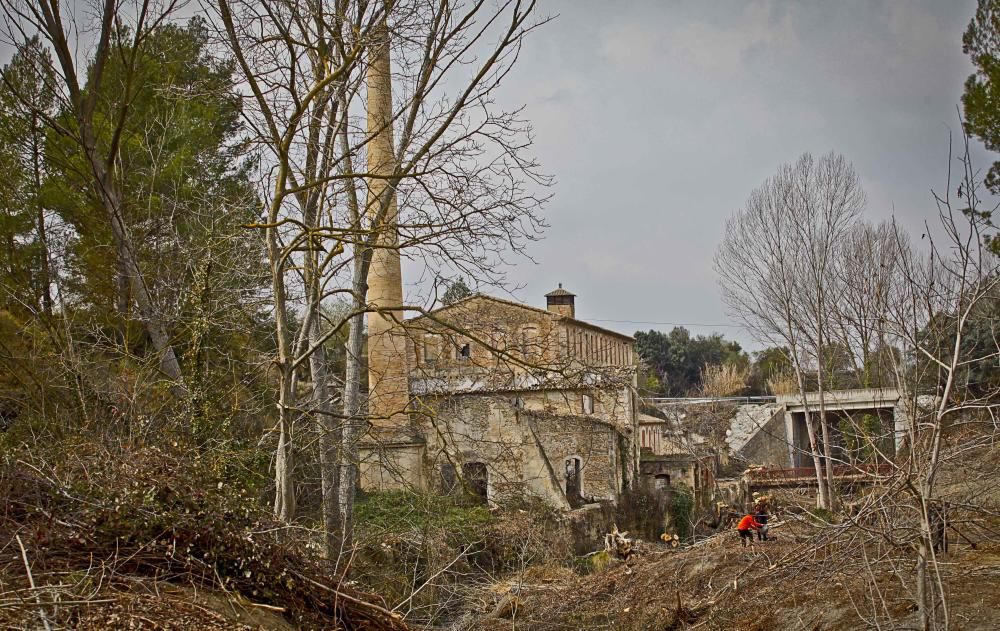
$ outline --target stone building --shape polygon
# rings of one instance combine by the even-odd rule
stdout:
[[[663,418],[640,413],[638,417],[641,483],[649,490],[668,491],[683,486],[693,493],[699,505],[709,503],[713,496],[717,459],[705,438],[686,427],[684,409],[678,406],[672,406],[668,411],[660,410]]]
[[[638,467],[635,361],[633,338],[575,319],[575,296],[561,287],[547,295],[547,310],[489,296],[478,294],[404,323],[410,396],[404,424],[388,435],[383,423],[362,447],[362,487],[370,489],[412,488],[427,491],[449,492],[461,485],[493,502],[529,494],[564,509],[596,501],[615,501],[634,478]],[[399,418],[385,412],[379,417]]]
[[[575,319],[575,296],[561,287],[547,295],[547,310],[478,294],[405,323],[396,195],[389,182],[397,166],[393,150],[391,55],[387,27],[383,24],[378,34],[386,43],[373,49],[367,74],[368,172],[367,216],[378,235],[368,275],[368,418],[371,422],[358,447],[361,488],[453,491],[459,484],[493,502],[530,493],[564,509],[594,500],[614,500],[633,479],[638,468],[635,391],[635,360],[632,338]]]

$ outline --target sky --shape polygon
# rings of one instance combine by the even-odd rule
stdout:
[[[534,123],[536,156],[556,181],[545,215],[550,226],[543,240],[528,249],[537,264],[523,260],[510,273],[517,299],[544,307],[543,295],[561,283],[577,295],[577,317],[626,333],[683,324],[695,333],[719,332],[751,349],[761,348],[725,311],[713,267],[713,256],[728,217],[739,209],[755,186],[803,153],[839,152],[855,165],[868,197],[867,217],[876,221],[894,216],[918,238],[924,221],[933,221],[936,212],[929,192],[946,186],[949,133],[957,134],[962,86],[973,68],[961,49],[961,37],[975,9],[975,0],[752,2],[541,0],[541,11],[556,18],[529,38],[519,62],[498,95],[501,105],[526,105],[525,115]],[[975,154],[985,169],[994,158],[977,146]]]
[[[840,152],[856,166],[868,198],[867,217],[875,222],[895,216],[917,241],[936,212],[930,192],[946,187],[950,133],[958,140],[960,97],[973,67],[961,49],[961,37],[975,9],[976,0],[713,0],[539,0],[539,14],[554,18],[528,37],[518,62],[497,93],[498,105],[508,110],[522,106],[535,131],[535,154],[555,182],[544,216],[549,225],[542,241],[529,245],[531,260],[516,258],[508,273],[514,299],[544,307],[544,294],[561,284],[576,295],[577,317],[627,334],[682,325],[696,334],[719,332],[750,350],[762,348],[725,310],[712,263],[727,220],[765,179],[804,153]],[[974,142],[974,157],[984,169],[996,158]],[[427,279],[411,266],[408,281],[414,289]]]

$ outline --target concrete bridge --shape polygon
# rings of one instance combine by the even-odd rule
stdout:
[[[692,412],[702,406],[721,403],[736,404],[738,408],[726,437],[730,452],[752,463],[793,470],[811,468],[812,464],[806,417],[819,421],[820,393],[811,392],[802,397],[798,393],[766,397],[650,398],[642,401],[668,413],[676,413],[680,408]],[[850,419],[853,425],[867,425],[871,432],[869,438],[875,440],[883,453],[891,457],[900,446],[906,425],[906,415],[899,390],[892,388],[863,388],[825,391],[823,399],[827,424],[835,464],[852,462],[845,439],[841,432],[841,420]],[[822,434],[817,422],[817,434]]]
[[[899,401],[901,395],[896,388],[866,388],[862,389],[830,390],[824,393],[824,405],[829,410],[857,410],[888,409],[895,408]],[[784,406],[788,412],[805,412],[807,408],[813,412],[819,411],[820,397],[818,392],[809,392],[804,399],[798,393],[779,395],[775,396],[775,402]]]
[[[863,389],[831,390],[824,393],[823,406],[826,412],[827,428],[831,438],[835,460],[847,461],[839,425],[840,421],[845,418],[857,420],[864,413],[877,420],[877,436],[882,448],[893,454],[900,444],[905,423],[905,416],[900,409],[901,392],[893,388],[867,388]],[[811,464],[807,421],[807,416],[817,422],[817,433],[821,433],[818,423],[820,408],[820,393],[812,392],[803,397],[797,393],[777,396],[775,404],[782,407],[788,456],[788,465],[793,468],[808,468]]]

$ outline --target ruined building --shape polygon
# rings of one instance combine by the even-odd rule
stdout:
[[[630,337],[574,319],[574,296],[561,288],[547,295],[547,310],[479,294],[406,322],[404,331],[410,400],[403,415],[377,406],[386,399],[372,392],[373,414],[398,423],[390,432],[384,422],[377,428],[383,440],[372,440],[364,447],[361,467],[363,488],[412,488],[449,493],[460,485],[493,501],[530,494],[564,509],[598,500],[615,501],[636,473],[638,456],[633,343]],[[374,364],[394,360],[372,357]]]
[[[407,489],[449,492],[461,486],[492,501],[531,494],[563,509],[597,500],[615,501],[637,472],[638,460],[633,339],[575,319],[575,296],[561,287],[547,295],[547,310],[478,294],[419,318],[403,321],[403,292],[397,229],[398,213],[390,178],[394,170],[389,47],[376,48],[368,70],[368,170],[376,176],[370,180],[368,201],[372,222],[380,234],[369,273],[369,304],[377,309],[368,315],[369,390],[368,408],[371,425],[359,448],[361,485],[366,490]]]

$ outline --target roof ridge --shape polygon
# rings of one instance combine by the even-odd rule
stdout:
[[[486,299],[492,301],[541,313],[557,320],[563,320],[573,324],[579,325],[633,341],[632,336],[615,331],[575,318],[567,316],[535,306],[502,298],[481,292],[478,292],[448,305],[442,306],[427,313],[406,319],[406,322],[414,322],[429,316],[455,307],[478,298]]]

